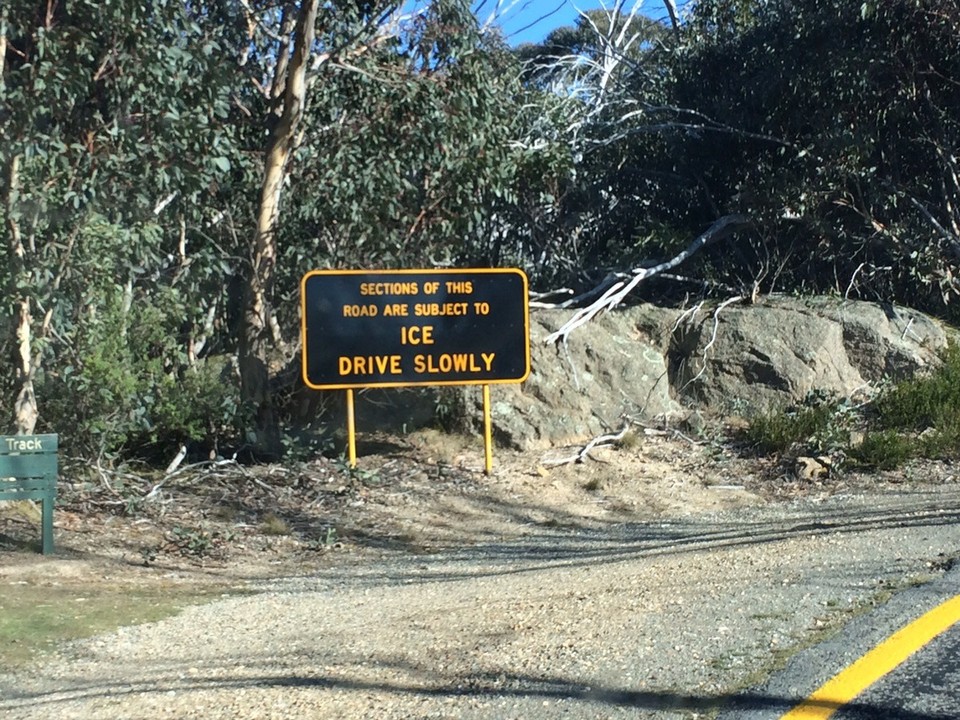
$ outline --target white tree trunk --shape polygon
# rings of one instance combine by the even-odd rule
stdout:
[[[20,390],[15,402],[15,420],[18,434],[33,435],[38,417],[38,408],[33,383],[34,370],[32,348],[32,335],[30,305],[29,299],[23,298],[20,303],[16,334],[19,353],[19,363],[17,369],[17,374],[20,385]]]
[[[283,92],[276,122],[265,150],[264,174],[257,220],[252,246],[250,271],[244,295],[243,327],[241,331],[239,360],[243,397],[255,412],[254,445],[264,455],[276,455],[280,452],[279,434],[269,386],[271,350],[280,338],[276,338],[276,325],[272,318],[271,297],[275,275],[277,255],[276,229],[282,191],[288,164],[306,102],[307,74],[314,37],[319,0],[305,0],[300,6],[294,31],[292,56],[287,60],[288,43],[282,41],[272,92],[275,98],[282,83]]]

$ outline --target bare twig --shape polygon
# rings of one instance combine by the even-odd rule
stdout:
[[[960,240],[953,234],[944,228],[927,208],[915,198],[911,196],[910,201],[936,230],[941,237],[948,243],[955,254],[960,256]]]
[[[857,276],[865,266],[867,264],[865,262],[861,262],[851,275],[851,278],[845,293],[844,294],[844,299],[847,300],[849,299],[849,295],[855,284]]]
[[[713,327],[710,339],[703,349],[702,358],[702,365],[700,371],[692,378],[684,384],[684,388],[690,385],[699,379],[705,371],[707,362],[707,356],[711,348],[715,343],[718,331],[720,311],[733,304],[748,299],[742,295],[729,298],[720,304],[713,312]]]
[[[185,458],[187,453],[187,449],[185,445],[181,445],[178,452],[165,470],[165,475],[169,476],[176,471]]]
[[[911,327],[914,321],[914,317],[910,317],[901,335],[901,340],[904,340],[906,336],[911,329]]]
[[[674,332],[686,321],[692,321],[703,306],[705,301],[701,300],[697,304],[683,312],[677,319],[670,332]]]

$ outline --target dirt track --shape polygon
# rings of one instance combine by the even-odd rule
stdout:
[[[266,717],[505,718],[709,717],[726,694],[760,678],[795,648],[908,583],[924,581],[960,549],[960,488],[950,482],[923,488],[898,485],[708,513],[623,522],[535,523],[511,538],[422,554],[366,551],[322,558],[298,578],[259,581],[256,594],[193,608],[175,618],[106,635],[68,647],[18,676],[0,678],[0,712],[8,718],[262,718]]]

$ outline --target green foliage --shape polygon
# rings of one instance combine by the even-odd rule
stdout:
[[[532,121],[538,108],[526,108],[531,98],[518,81],[519,68],[509,55],[481,35],[466,3],[447,1],[434,4],[395,48],[364,54],[351,67],[327,66],[307,119],[307,141],[301,146],[291,180],[291,194],[299,199],[284,217],[285,258],[281,271],[293,279],[317,256],[331,266],[393,267],[451,262],[500,263],[527,259],[516,252],[506,234],[514,225],[504,221],[522,198],[542,199],[538,188],[568,172],[569,156],[532,153],[512,145],[523,124]]]
[[[12,318],[11,309],[26,299],[33,312],[32,341],[38,373],[35,383],[42,423],[63,435],[74,452],[116,452],[119,448],[200,437],[233,418],[232,384],[211,376],[188,354],[202,336],[208,352],[217,347],[211,326],[224,299],[224,260],[232,245],[230,234],[207,224],[222,199],[221,189],[248,164],[239,154],[229,117],[234,113],[229,67],[220,56],[230,41],[230,25],[200,26],[193,4],[83,1],[53,5],[17,0],[4,6],[9,45],[0,91],[0,222],[11,234],[6,249],[17,262],[0,264],[0,282],[7,291],[0,319]],[[4,369],[6,395],[17,393],[8,364]]]
[[[935,373],[903,382],[876,401],[877,422],[883,428],[921,431],[931,428],[943,431],[960,425],[960,347],[953,345],[945,352],[943,365]]]
[[[901,301],[946,314],[960,274],[960,183],[954,151],[960,144],[960,9],[945,0],[892,0],[888,2],[700,0],[679,34],[647,18],[593,11],[539,45],[512,51],[480,28],[466,0],[424,0],[397,33],[376,25],[391,2],[323,2],[317,21],[315,64],[299,143],[289,166],[279,224],[275,308],[281,335],[270,370],[283,398],[294,398],[298,279],[313,267],[395,267],[444,264],[517,265],[529,271],[535,285],[590,285],[613,269],[635,267],[675,253],[720,215],[740,211],[755,220],[751,232],[714,245],[690,261],[683,274],[734,285],[759,279],[761,290],[829,291]],[[297,3],[158,2],[8,0],[3,7],[8,46],[0,86],[0,218],[7,261],[1,263],[0,410],[8,417],[19,386],[15,321],[21,306],[29,305],[41,424],[66,436],[78,452],[115,454],[227,437],[243,422],[232,365],[263,168],[263,153],[282,86],[270,87],[287,39],[281,18]],[[960,376],[931,387],[920,381],[878,400],[879,429],[923,433],[919,453],[947,452],[960,433],[949,411]],[[755,423],[753,442],[776,452],[797,444],[826,449],[839,445],[855,414],[837,401],[825,399]],[[880,434],[869,442],[892,448],[894,441]]]
[[[934,0],[895,0],[877,4],[865,13],[860,3],[812,0],[788,3],[718,2],[698,3],[687,46],[676,55],[663,93],[670,106],[679,109],[664,137],[663,155],[652,145],[658,170],[673,172],[673,181],[654,185],[653,215],[693,233],[718,214],[742,211],[755,220],[754,236],[718,246],[698,261],[726,281],[762,276],[764,286],[850,293],[896,300],[940,312],[956,292],[954,243],[958,242],[957,183],[950,152],[960,141],[960,124],[953,109],[960,105],[960,33],[960,15],[955,4]]]
[[[907,442],[912,455],[931,458],[956,458],[960,453],[960,348],[954,345],[945,352],[942,365],[936,372],[901,383],[879,398],[875,404],[876,424],[883,429],[880,434],[885,438],[896,433],[908,433],[907,440],[901,439],[900,443]]]
[[[43,422],[82,452],[128,452],[228,434],[238,420],[235,376],[217,359],[237,352],[236,328],[261,178],[264,138],[274,119],[270,89],[281,48],[281,7],[213,2],[148,4],[132,1],[60,3],[53,10],[37,0],[14,0],[3,7],[8,44],[0,92],[0,227],[14,228],[21,243],[16,262],[0,264],[0,282],[8,294],[0,309],[4,409],[19,390],[14,369],[13,320],[25,300],[33,312],[32,337],[38,370],[36,389]],[[573,161],[560,142],[514,143],[535,124],[546,134],[565,120],[554,106],[551,116],[519,81],[519,66],[502,45],[482,32],[464,0],[429,1],[395,36],[379,35],[377,20],[391,3],[326,3],[318,15],[316,49],[347,51],[318,64],[279,226],[278,296],[271,299],[287,338],[298,324],[296,288],[303,271],[324,266],[392,267],[440,263],[521,264],[547,255],[551,218]],[[247,11],[258,13],[262,24],[250,24]]]
[[[848,442],[851,429],[856,425],[857,419],[855,409],[848,401],[834,398],[813,392],[801,405],[784,411],[761,414],[751,422],[745,433],[746,440],[759,451],[765,453],[783,453],[800,446],[807,452],[820,453],[833,451],[844,446]]]
[[[238,410],[237,389],[228,368],[212,358],[191,363],[184,350],[180,324],[186,312],[181,295],[174,289],[148,297],[135,298],[123,287],[107,284],[100,288],[90,287],[89,304],[78,310],[80,315],[68,330],[69,349],[38,378],[37,393],[46,399],[43,408],[47,423],[56,428],[77,451],[114,455],[122,449],[142,453],[158,442],[175,443],[204,440],[215,444],[217,437],[231,437]]]
[[[446,432],[461,433],[469,431],[469,414],[466,395],[461,387],[447,386],[436,387],[435,398],[434,415],[440,428]]]
[[[304,547],[311,550],[328,551],[339,547],[342,543],[338,535],[336,527],[327,527],[319,538],[311,539],[304,543]]]
[[[519,49],[531,87],[548,88],[565,100],[569,145],[579,160],[558,211],[566,231],[547,264],[553,269],[602,277],[607,268],[629,267],[673,255],[720,216],[739,212],[753,219],[752,229],[708,249],[687,263],[686,274],[733,286],[759,284],[761,291],[830,292],[897,301],[946,315],[959,289],[956,247],[960,241],[960,183],[953,151],[960,143],[960,83],[960,9],[945,0],[894,0],[882,3],[852,3],[841,0],[803,0],[787,3],[750,0],[700,0],[677,39],[663,28],[646,22],[607,36],[608,27],[622,28],[629,20],[596,11],[573,27],[558,29],[541,45]]]
[[[175,526],[168,535],[167,540],[182,555],[199,559],[211,556],[220,550],[224,544],[233,540],[232,536],[209,530],[202,527]]]
[[[260,526],[260,530],[264,535],[271,536],[285,536],[290,535],[291,531],[289,524],[285,520],[274,513],[270,512],[265,515],[262,520]]]
[[[941,365],[931,374],[902,382],[880,393],[870,405],[859,406],[815,394],[799,407],[783,412],[765,414],[756,418],[745,431],[745,439],[753,448],[762,453],[834,454],[843,459],[848,467],[885,470],[894,469],[913,458],[952,459],[960,456],[960,349],[952,345],[944,353]],[[859,442],[852,441],[859,435]]]
[[[889,429],[866,433],[861,443],[849,449],[849,457],[853,465],[871,469],[884,470],[895,469],[911,458],[916,457],[918,449],[918,444],[915,439],[902,435],[899,431]]]

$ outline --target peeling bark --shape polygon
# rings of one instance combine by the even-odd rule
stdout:
[[[16,334],[18,343],[19,359],[17,370],[17,377],[20,387],[14,406],[17,433],[29,435],[34,433],[38,417],[38,407],[33,384],[34,370],[35,366],[32,361],[32,335],[30,305],[29,299],[23,298],[20,303]]]
[[[8,40],[8,9],[5,7],[0,10],[0,90],[5,87],[4,75],[5,67],[5,62]]]
[[[277,251],[276,230],[283,184],[290,156],[295,146],[297,129],[302,119],[306,99],[307,73],[314,37],[319,0],[309,0],[300,4],[294,31],[294,51],[287,61],[286,44],[282,43],[272,92],[276,94],[280,86],[284,88],[278,114],[265,151],[264,174],[248,279],[245,288],[239,359],[243,398],[255,413],[253,443],[258,453],[266,457],[280,455],[280,437],[269,385],[271,350],[277,346],[279,329],[273,316],[271,300],[276,270]]]
[[[7,182],[5,202],[11,264],[11,284],[8,297],[16,304],[14,328],[18,356],[16,367],[16,384],[19,389],[14,404],[14,418],[17,434],[33,434],[38,417],[38,407],[33,385],[33,380],[37,364],[33,361],[31,300],[21,293],[18,287],[18,280],[23,274],[26,253],[19,224],[16,219],[15,208],[19,188],[20,156],[13,156],[9,162],[7,169]]]

